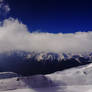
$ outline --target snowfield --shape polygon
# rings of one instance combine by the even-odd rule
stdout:
[[[0,76],[1,77],[0,80],[0,92],[83,92],[81,91],[86,92],[92,92],[92,64],[88,64],[90,65],[86,65],[74,68],[68,69],[63,71],[59,71],[51,74],[43,75],[38,75],[26,77],[22,77],[14,73],[1,73]],[[6,78],[5,76],[6,74]]]
[[[38,88],[34,89],[20,89],[14,90],[4,91],[0,91],[1,92],[92,92],[92,86],[68,86],[66,87],[53,88],[40,88],[36,89]]]

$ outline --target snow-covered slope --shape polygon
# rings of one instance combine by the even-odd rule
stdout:
[[[81,66],[76,68],[72,68],[61,72],[61,71],[53,73],[54,74],[45,75],[48,77],[53,81],[54,81],[54,83],[61,85],[62,85],[62,83],[65,85],[92,85],[92,64],[88,64],[90,65]]]
[[[14,90],[2,91],[0,92],[92,92],[92,86],[91,85],[88,85],[84,86],[68,86],[66,87],[62,86],[58,88],[44,88],[38,89],[40,88],[32,89],[27,88],[23,89],[18,89]]]
[[[26,92],[43,92],[43,90],[45,90],[44,92],[53,92],[51,91],[56,92],[80,92],[82,91],[87,92],[91,92],[92,90],[92,64],[88,64],[90,65],[80,66],[82,67],[72,68],[67,70],[56,72],[51,74],[43,75],[38,75],[26,77],[22,77],[21,75],[21,77],[17,75],[16,77],[12,77],[11,79],[11,76],[15,74],[15,73],[9,73],[8,75],[10,74],[10,76],[7,76],[9,77],[2,79],[4,78],[0,79],[0,91],[5,91],[19,89],[23,89],[20,91],[21,90],[17,90],[17,92],[21,92],[24,88]],[[6,73],[1,73],[0,75],[4,75],[5,77]],[[12,92],[14,91],[9,91]],[[14,92],[16,92],[15,90]]]

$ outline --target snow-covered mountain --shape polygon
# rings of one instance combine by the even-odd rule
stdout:
[[[46,74],[62,70],[73,67],[81,65],[87,64],[92,62],[92,54],[90,53],[81,54],[65,53],[67,54],[63,53],[59,53],[47,52],[42,52],[38,53],[34,52],[29,52],[17,51],[15,52],[9,52],[1,54],[0,55],[0,71],[3,72],[10,71],[8,72],[13,72],[24,75],[42,74]],[[16,67],[17,65],[17,69]]]
[[[0,91],[5,91],[7,92],[8,90],[12,90],[8,92],[13,92],[13,91],[14,89],[15,91],[14,92],[20,92],[24,89],[24,91],[29,92],[53,92],[51,91],[56,92],[83,92],[81,91],[87,92],[91,92],[92,90],[92,64],[88,64],[90,65],[85,65],[80,67],[68,69],[68,70],[61,71],[50,74],[44,75],[38,75],[32,76],[26,77],[28,76],[24,77],[20,76],[14,73],[8,72],[9,73],[4,72],[6,73],[1,73],[0,76],[5,76],[4,77],[4,78],[2,77],[0,80]],[[15,89],[20,89],[22,90],[17,90]],[[8,73],[9,76],[7,76]],[[5,77],[6,76],[6,79]]]
[[[80,59],[81,58],[88,59],[92,59],[92,53],[87,52],[89,53],[85,52],[86,53],[62,53],[48,52],[30,52],[18,51],[15,51],[11,52],[7,52],[1,55],[9,56],[7,57],[11,56],[9,57],[14,56],[25,57],[23,58],[28,60],[31,59],[29,60],[33,59],[39,61],[37,62],[44,61],[48,61],[46,60],[54,61],[55,60],[60,61],[70,59],[72,58],[77,60],[79,63]]]

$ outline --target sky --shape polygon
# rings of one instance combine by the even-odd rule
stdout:
[[[57,0],[48,0],[45,1],[39,0],[0,0],[0,45],[0,53],[8,52],[13,51],[22,51],[29,52],[27,51],[34,52],[43,52],[68,53],[72,53],[77,54],[82,53],[80,54],[87,53],[91,53],[92,51],[92,43],[91,18],[91,11],[92,5],[91,7],[91,2],[84,0],[82,3],[82,0],[78,1],[64,0],[65,1]]]
[[[6,0],[6,1],[9,5],[11,9],[8,15],[9,16],[16,18],[17,18],[25,24],[27,25],[30,31],[30,32],[37,31],[53,33],[72,33],[80,31],[84,32],[85,31],[91,31],[92,29],[92,1],[90,0]]]

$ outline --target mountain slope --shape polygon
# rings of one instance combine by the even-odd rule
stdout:
[[[51,91],[56,92],[80,92],[82,91],[87,92],[91,92],[92,90],[92,64],[88,64],[90,65],[81,66],[83,67],[72,68],[67,70],[61,71],[46,75],[38,75],[26,77],[21,77],[23,76],[19,77],[18,74],[16,77],[10,78],[10,77],[15,74],[13,73],[9,73],[11,74],[8,78],[4,79],[0,79],[0,91],[2,91],[2,92],[6,90],[6,91],[11,90],[10,92],[12,92],[17,89],[22,89],[20,90],[14,91],[15,92],[19,92],[23,90],[27,92],[53,92]],[[5,72],[4,74],[6,75]]]

